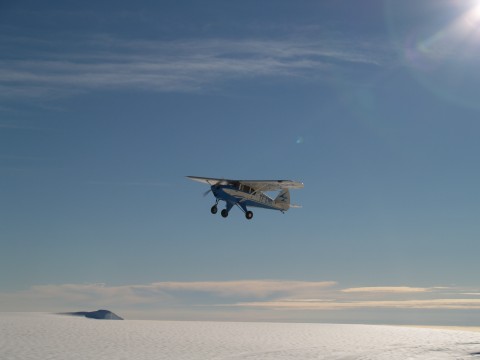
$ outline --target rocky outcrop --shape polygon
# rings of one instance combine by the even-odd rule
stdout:
[[[86,312],[80,312],[64,313],[67,315],[79,316],[83,316],[87,318],[95,319],[108,320],[122,320],[124,319],[120,317],[114,313],[108,310],[96,310],[98,311]]]

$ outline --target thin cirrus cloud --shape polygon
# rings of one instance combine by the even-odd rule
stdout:
[[[385,286],[387,287],[369,287],[349,288],[341,290],[344,293],[395,293],[399,294],[410,293],[418,293],[429,292],[433,289],[429,288],[423,288],[403,286],[397,287],[391,287]]]
[[[345,41],[241,40],[210,39],[199,40],[157,41],[133,40],[127,41],[105,37],[99,37],[85,41],[82,52],[73,49],[58,53],[53,46],[46,46],[42,52],[32,52],[15,59],[7,59],[0,61],[0,96],[7,97],[29,96],[34,97],[59,96],[66,93],[70,94],[98,89],[138,89],[167,92],[190,92],[199,91],[229,79],[264,77],[291,77],[307,79],[316,73],[322,73],[335,67],[341,68],[346,64],[354,63],[377,67],[382,65],[385,56],[368,44],[352,43]]]
[[[265,298],[271,296],[280,294],[299,295],[321,293],[327,288],[334,286],[336,282],[329,281],[317,282],[297,281],[263,280],[239,280],[241,281],[199,282],[164,282],[151,284],[165,291],[192,291],[210,293],[225,297],[246,297]]]
[[[264,302],[250,302],[238,303],[233,306],[239,307],[260,308],[302,310],[333,310],[356,309],[368,308],[399,309],[430,309],[453,310],[480,309],[480,299],[414,299],[414,300],[360,301],[331,301],[327,300],[317,301],[299,301],[283,300]]]

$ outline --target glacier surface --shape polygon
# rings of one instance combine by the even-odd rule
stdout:
[[[165,321],[139,321],[133,320],[105,322],[83,318],[39,313],[0,313],[0,356],[2,360],[27,359],[78,360],[129,359],[133,360],[156,359],[188,360],[201,359],[215,360],[326,359],[332,360],[425,359],[439,360],[446,359],[480,359],[480,333],[459,331],[388,326],[366,325],[266,323]]]

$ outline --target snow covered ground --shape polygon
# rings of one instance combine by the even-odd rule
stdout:
[[[138,360],[143,359],[200,359],[204,360],[275,359],[350,359],[371,360],[380,359],[480,359],[480,333],[461,331],[385,326],[320,324],[243,323],[219,322],[125,321],[108,321],[58,315],[33,313],[0,313],[0,360],[23,359],[60,359],[64,360],[75,359],[83,360],[122,359]]]

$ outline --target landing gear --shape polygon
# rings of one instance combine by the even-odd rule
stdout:
[[[227,218],[229,216],[229,212],[232,208],[235,205],[239,207],[245,214],[246,219],[251,220],[253,217],[253,212],[248,210],[247,209],[245,205],[237,203],[233,203],[227,202],[226,207],[225,209],[222,209],[220,213],[223,218]],[[218,199],[217,202],[212,206],[210,210],[212,214],[216,214],[218,211]]]

